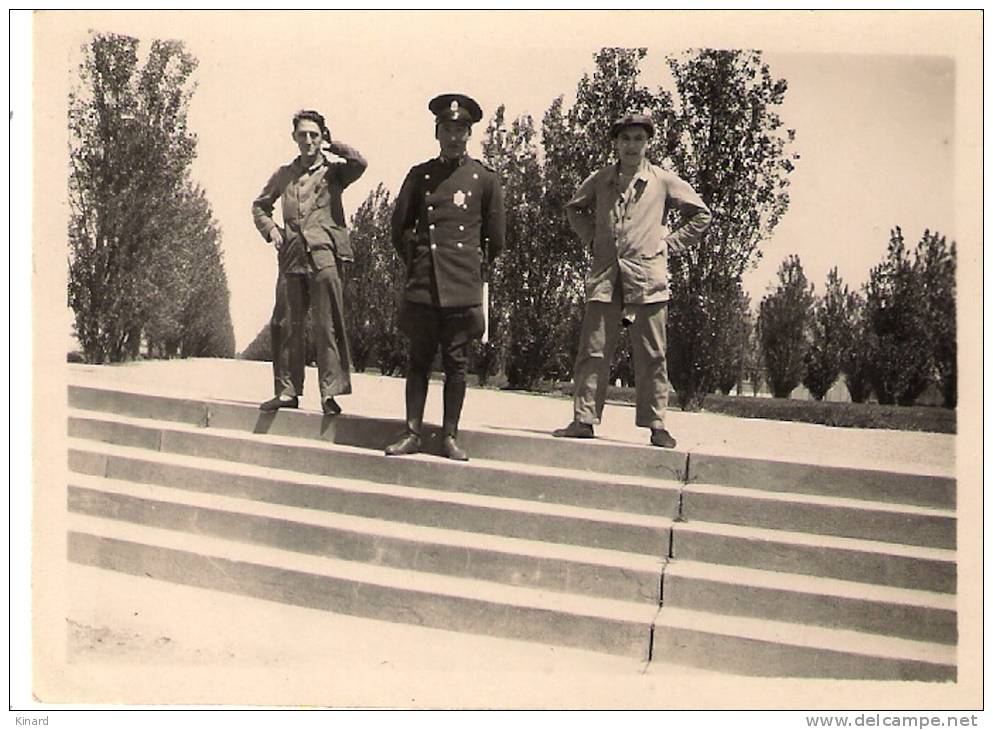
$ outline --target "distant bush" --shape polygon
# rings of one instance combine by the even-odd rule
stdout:
[[[840,427],[947,433],[956,433],[956,410],[923,405],[905,406],[789,399],[711,394],[704,398],[702,410],[736,417],[809,423]],[[635,404],[635,392],[633,388],[609,386],[607,394],[608,401],[626,404]],[[573,387],[571,383],[560,385],[557,391],[571,398]],[[670,403],[674,401],[670,393]]]
[[[704,410],[734,416],[811,423],[839,427],[956,433],[956,410],[927,406],[899,406],[868,403],[859,403],[789,400],[782,399],[713,395],[705,397]]]

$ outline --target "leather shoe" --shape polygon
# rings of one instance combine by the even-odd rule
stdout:
[[[386,447],[385,454],[389,456],[415,454],[421,452],[421,439],[417,434],[408,432],[396,442]]]
[[[443,440],[443,452],[447,458],[458,461],[468,461],[469,459],[467,454],[457,443],[455,438],[451,436],[446,436]]]
[[[333,397],[329,397],[322,400],[322,408],[324,416],[336,416],[341,414],[342,410],[340,406]]]
[[[280,409],[281,408],[298,408],[299,404],[299,400],[296,395],[289,399],[282,399],[279,397],[275,397],[259,405],[259,410],[266,412],[272,412]]]
[[[594,438],[594,427],[590,424],[583,423],[576,421],[572,421],[567,427],[553,431],[553,436],[561,438]]]
[[[650,443],[654,446],[665,448],[674,448],[677,442],[669,433],[665,428],[657,429],[653,428],[651,431],[651,436]]]

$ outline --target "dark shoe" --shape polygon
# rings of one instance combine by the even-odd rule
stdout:
[[[672,437],[666,429],[657,429],[653,428],[651,431],[651,436],[650,443],[654,446],[665,448],[674,448],[677,444],[676,440]]]
[[[273,412],[278,410],[281,408],[298,408],[299,404],[299,400],[297,396],[295,396],[289,399],[282,399],[279,397],[275,397],[259,405],[259,410],[266,412]]]
[[[553,431],[553,436],[561,438],[595,438],[593,425],[583,423],[576,421],[572,421],[567,427]]]
[[[342,410],[333,397],[327,397],[322,402],[322,408],[324,416],[336,416],[341,414]]]
[[[389,456],[415,454],[421,452],[421,440],[418,434],[408,432],[400,439],[396,442],[386,447],[385,454]]]
[[[457,443],[456,439],[452,436],[446,436],[443,440],[443,451],[445,456],[450,459],[458,461],[468,461],[469,459],[467,454]]]

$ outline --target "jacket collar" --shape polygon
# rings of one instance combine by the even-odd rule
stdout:
[[[319,171],[320,169],[328,164],[328,160],[322,152],[317,158],[312,165],[308,167],[301,156],[298,155],[294,160],[293,163],[295,170],[298,174],[308,173],[312,174]]]
[[[652,166],[646,157],[643,159],[634,175],[632,180],[639,180],[648,181],[650,172]],[[616,187],[617,186],[620,173],[620,162],[615,162],[610,168],[610,183]]]
[[[449,167],[460,167],[471,159],[467,153],[463,153],[459,159],[455,161],[449,160],[440,155],[436,159],[437,163]]]

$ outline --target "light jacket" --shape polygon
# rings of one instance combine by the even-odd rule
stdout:
[[[696,240],[710,224],[711,212],[691,186],[676,175],[645,160],[624,192],[619,189],[618,178],[619,167],[616,163],[603,168],[589,176],[566,205],[566,212],[571,226],[583,242],[592,246],[593,263],[586,280],[587,301],[611,302],[619,283],[624,304],[643,304],[668,301],[670,295],[668,283],[668,250],[681,251]],[[665,225],[669,211],[679,210],[686,221],[672,232]]]

